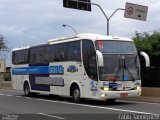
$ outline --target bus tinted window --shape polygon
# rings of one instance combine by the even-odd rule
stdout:
[[[74,41],[76,42],[71,42],[63,43],[55,45],[54,44],[55,54],[55,61],[81,61],[81,57],[80,46],[80,41]]]
[[[25,50],[16,51],[12,53],[12,60],[14,64],[21,64],[28,63],[32,64],[43,63],[47,63],[57,61],[61,62],[66,61],[81,61],[81,56],[80,41],[76,41],[72,42],[69,42],[63,43],[52,45],[38,46],[40,47],[33,47],[29,49]],[[30,54],[29,52],[30,50]]]
[[[81,56],[80,45],[80,41],[75,41],[77,42],[71,42],[67,43],[68,50],[67,54],[69,62],[70,61],[81,61]]]
[[[99,50],[103,53],[137,53],[136,48],[133,42],[123,41],[109,41],[100,40],[96,41],[96,48]]]
[[[94,80],[98,80],[97,73],[97,68],[96,59],[96,55],[94,45],[92,41],[88,40],[83,40],[82,44],[83,48],[82,50],[83,54],[83,61],[86,73],[87,73],[90,78]]]
[[[29,54],[29,50],[27,49],[25,50],[14,51],[12,54],[12,63],[15,64],[27,64],[28,62]]]
[[[44,47],[39,47],[35,49],[36,55],[36,63],[43,63],[44,61],[44,54],[45,56],[44,51]]]
[[[50,45],[52,46],[46,46],[44,49],[44,62],[50,62],[54,61],[55,57],[55,54],[54,49],[55,49],[54,45]]]
[[[65,43],[61,43],[63,44],[59,44],[55,45],[55,61],[66,61],[66,53],[67,47]]]
[[[31,48],[33,49],[30,49],[30,58],[29,62],[31,63],[35,63],[36,61],[36,57],[35,48]]]

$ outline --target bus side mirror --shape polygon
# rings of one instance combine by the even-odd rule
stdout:
[[[96,53],[98,61],[98,65],[99,67],[103,67],[104,66],[104,62],[102,53],[100,51],[96,50]]]
[[[146,66],[146,67],[150,67],[150,60],[148,54],[142,51],[141,50],[140,55],[141,55],[145,58]]]

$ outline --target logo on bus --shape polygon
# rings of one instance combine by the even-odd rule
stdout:
[[[64,67],[60,65],[61,66],[50,66],[49,69],[49,73],[52,74],[64,74]]]
[[[78,68],[74,65],[70,65],[67,69],[67,72],[72,72],[70,73],[78,72]]]
[[[93,91],[97,91],[97,85],[96,81],[92,80],[91,79],[90,86],[90,90]]]

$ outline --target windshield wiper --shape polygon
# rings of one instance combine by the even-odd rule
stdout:
[[[135,81],[135,80],[132,74],[126,65],[126,62],[124,57],[122,57],[123,63],[123,81],[124,79],[124,70],[127,70],[133,81]]]
[[[121,59],[120,58],[121,58],[119,54],[119,60],[118,68],[116,72],[116,76],[117,78],[119,74],[122,67],[121,64]]]

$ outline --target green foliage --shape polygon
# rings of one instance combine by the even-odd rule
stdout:
[[[159,57],[160,53],[160,33],[156,32],[154,32],[154,33],[150,35],[147,33],[139,34],[137,31],[135,37],[133,37],[133,39],[135,42],[136,46],[139,52],[140,51],[144,51],[148,53],[150,55],[158,55]]]
[[[4,76],[4,81],[11,81],[11,74],[9,73],[5,73]]]
[[[8,47],[7,48],[7,43],[5,39],[1,34],[0,36],[0,49],[7,49]]]
[[[149,87],[160,87],[160,34],[159,32],[155,32],[151,34],[145,33],[141,34],[140,35],[137,31],[136,34],[133,38],[134,41],[138,50],[139,51],[143,51],[147,53],[149,55],[150,59],[151,67],[147,69],[144,66],[144,62],[145,62],[141,56],[140,58],[141,62],[141,66],[142,70],[141,69],[142,82],[142,86]]]

